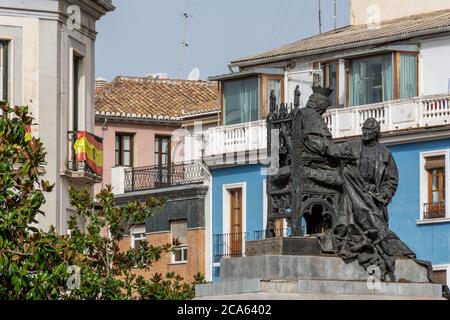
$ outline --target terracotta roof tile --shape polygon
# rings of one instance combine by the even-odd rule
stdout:
[[[379,45],[412,39],[419,37],[439,35],[444,35],[450,33],[450,10],[443,10],[434,12],[400,18],[382,22],[380,26],[376,28],[371,28],[367,25],[354,25],[345,27],[291,43],[280,47],[253,55],[245,57],[232,61],[230,65],[241,66],[249,66],[299,57],[303,57],[326,53],[375,45]]]
[[[100,88],[96,89],[96,95],[95,102],[97,115],[136,118],[167,119],[175,119],[183,116],[187,114],[209,112],[218,110],[217,101],[217,82],[159,79],[135,77],[125,77],[121,76],[115,78],[112,82]]]

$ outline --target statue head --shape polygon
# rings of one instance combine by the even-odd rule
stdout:
[[[381,136],[381,131],[379,122],[376,119],[372,118],[368,118],[364,123],[362,129],[362,139],[364,144],[367,145],[373,144],[373,143],[378,141]]]
[[[324,88],[320,86],[313,86],[313,93],[309,98],[308,102],[307,103],[307,107],[314,109],[317,112],[321,115],[325,113],[326,109],[330,106],[331,106],[331,101],[329,97],[333,91],[332,89],[328,88]]]

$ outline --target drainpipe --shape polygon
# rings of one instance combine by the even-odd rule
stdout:
[[[104,142],[104,132],[108,129],[106,128],[108,120],[108,119],[105,115],[105,117],[102,127],[102,142]],[[102,177],[101,187],[103,190],[104,186],[104,180]]]
[[[285,68],[284,81],[284,98],[286,105],[288,102],[288,93],[289,95],[288,90],[288,67]]]

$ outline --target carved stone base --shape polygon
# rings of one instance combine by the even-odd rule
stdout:
[[[370,275],[355,261],[351,263],[345,263],[340,257],[326,256],[262,255],[258,256],[248,256],[237,258],[223,258],[220,262],[220,270],[221,282],[196,286],[196,299],[233,299],[237,300],[280,299],[419,299],[442,299],[442,285],[429,282],[426,268],[409,259],[396,259],[395,279],[387,279],[387,281],[377,281]]]

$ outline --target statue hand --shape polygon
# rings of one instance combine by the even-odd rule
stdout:
[[[380,192],[382,193],[377,193],[373,195],[373,198],[380,203],[384,205],[387,205],[388,203],[388,197],[386,193],[384,192]]]

